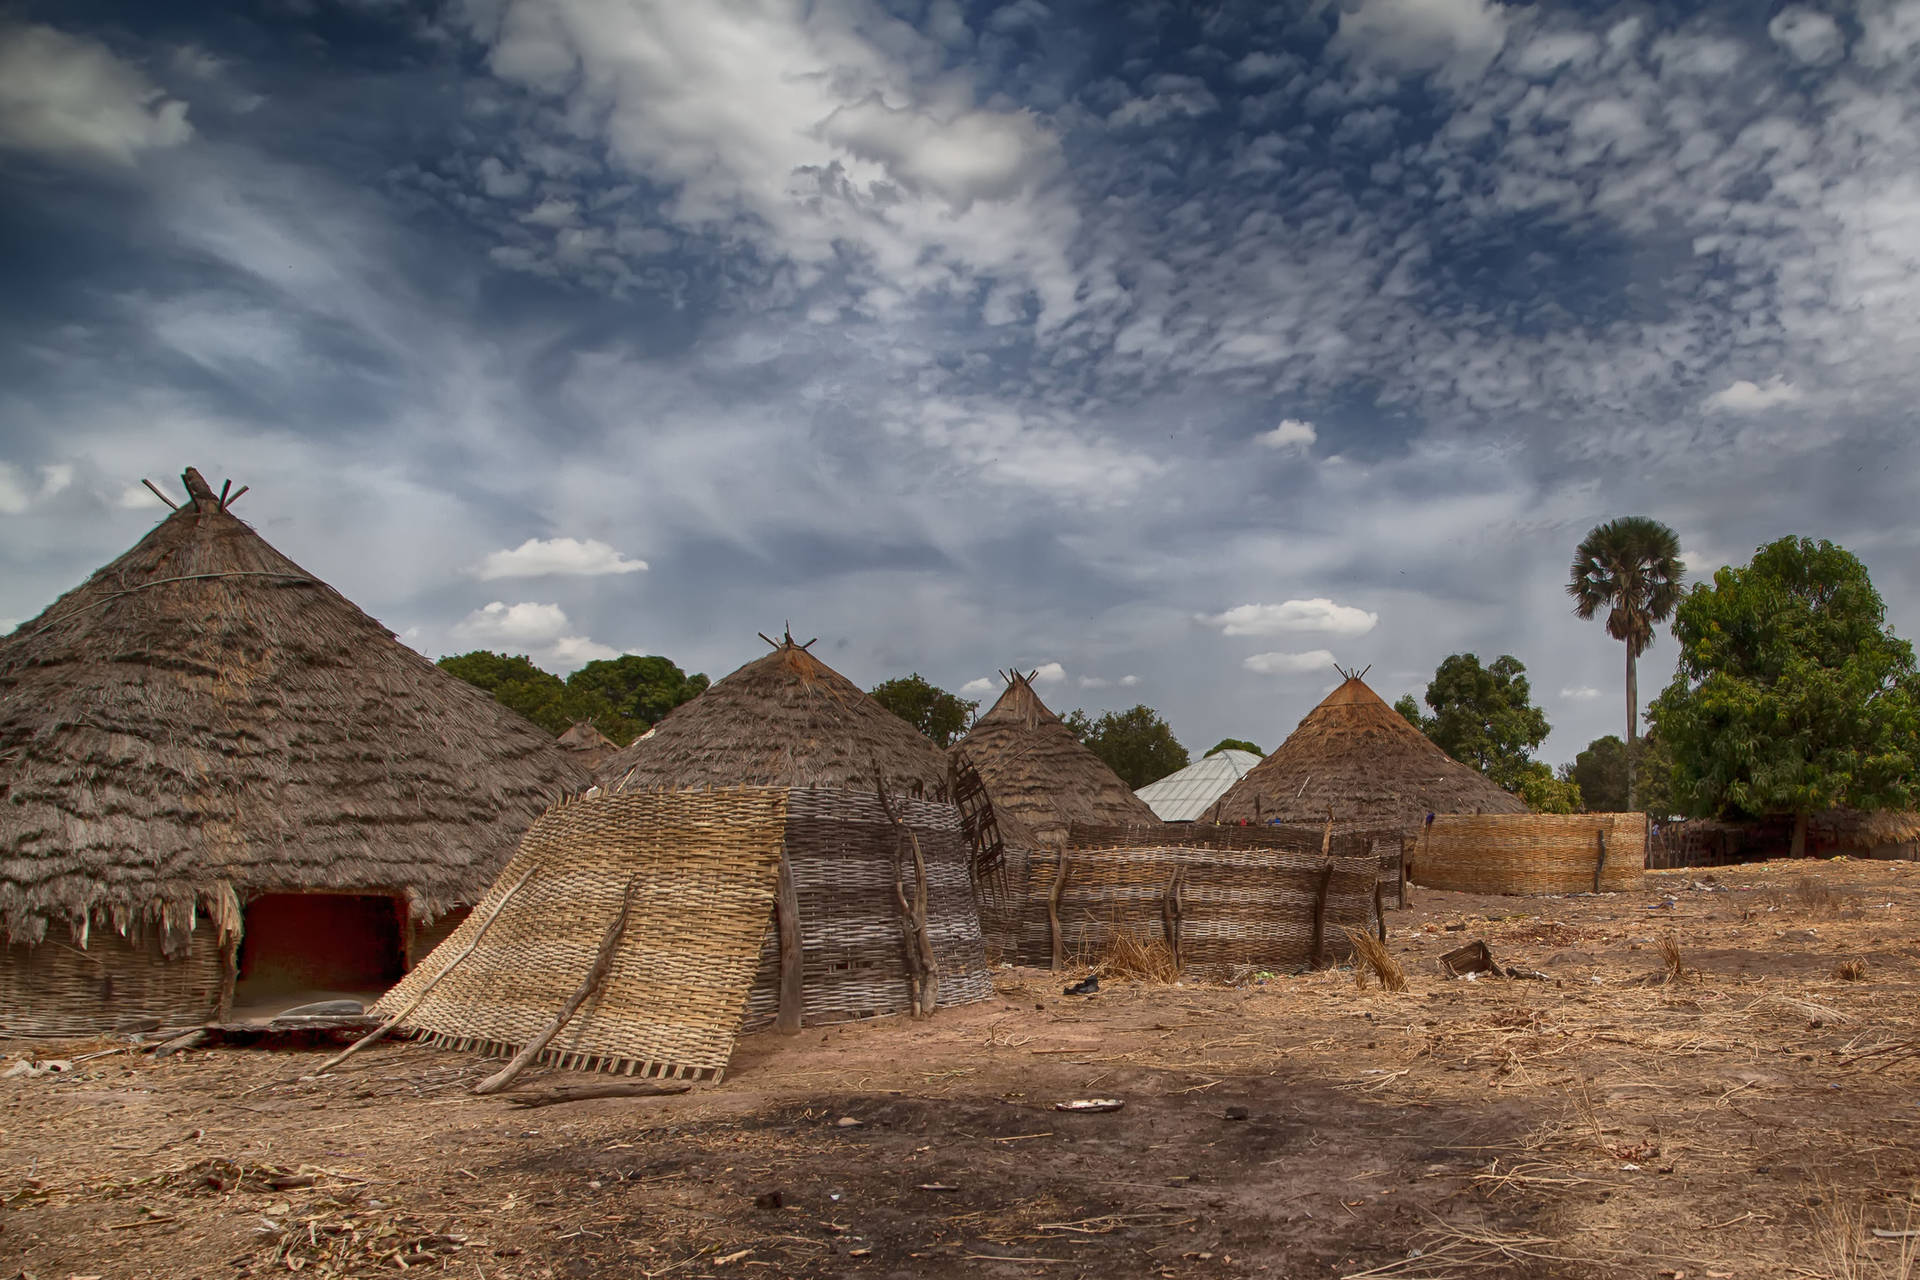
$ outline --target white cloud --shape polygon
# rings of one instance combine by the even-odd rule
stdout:
[[[981,677],[967,682],[960,687],[959,693],[968,697],[977,698],[994,692],[999,683],[994,680],[986,677]]]
[[[135,483],[126,486],[120,493],[115,501],[115,506],[122,510],[166,509],[165,504],[145,484]]]
[[[1334,655],[1328,650],[1321,649],[1301,653],[1271,652],[1250,655],[1241,664],[1248,670],[1265,675],[1291,675],[1307,673],[1323,673],[1331,669],[1335,662]]]
[[[1783,376],[1776,375],[1762,385],[1746,380],[1736,380],[1724,389],[1709,396],[1702,405],[1706,410],[1748,414],[1761,412],[1800,400],[1803,396],[1800,390],[1786,381]]]
[[[1795,61],[1809,65],[1825,65],[1839,60],[1845,54],[1845,39],[1836,22],[1827,14],[1799,5],[1790,5],[1778,12],[1768,24],[1768,33]]]
[[[1601,691],[1595,687],[1587,686],[1565,687],[1560,690],[1560,698],[1575,701],[1589,701],[1597,699],[1601,696]]]
[[[490,552],[473,571],[482,580],[544,576],[596,576],[644,572],[649,567],[646,561],[628,558],[606,543],[591,539],[578,540],[567,536],[550,539],[529,539],[515,549]]]
[[[1147,84],[1149,96],[1128,100],[1108,116],[1107,123],[1114,128],[1146,128],[1176,116],[1196,117],[1212,113],[1220,108],[1218,101],[1199,78],[1184,75],[1162,74],[1151,77]]]
[[[1266,636],[1296,632],[1317,631],[1349,636],[1363,635],[1371,631],[1379,621],[1378,613],[1336,603],[1327,597],[1292,599],[1279,604],[1243,604],[1214,615],[1199,615],[1196,621],[1220,629],[1227,636]]]
[[[572,625],[560,605],[525,602],[510,605],[498,600],[472,612],[454,627],[455,634],[478,642],[525,644],[542,644],[557,640]]]
[[[1405,71],[1424,72],[1446,67],[1465,79],[1477,75],[1497,56],[1505,43],[1510,16],[1506,5],[1485,0],[1363,0],[1356,9],[1342,13],[1334,43],[1351,55]]]
[[[1317,431],[1310,422],[1296,419],[1285,419],[1276,427],[1255,437],[1260,444],[1284,452],[1306,452],[1317,440]]]
[[[1118,682],[1121,687],[1129,688],[1136,687],[1141,684],[1141,677],[1136,674],[1129,674],[1120,678]]]
[[[0,462],[0,514],[13,515],[23,514],[40,501],[53,497],[66,490],[72,483],[75,468],[68,464],[56,464],[41,467],[39,485],[34,484],[21,469],[11,464]]]
[[[1093,676],[1083,676],[1078,678],[1076,683],[1081,689],[1096,690],[1112,687],[1113,681],[1103,677]]]
[[[461,641],[487,647],[502,647],[525,652],[539,663],[565,671],[595,660],[610,659],[635,650],[620,650],[572,633],[573,623],[558,604],[525,602],[511,604],[497,600],[473,611],[452,628],[452,634]]]
[[[106,46],[94,40],[71,36],[46,25],[0,27],[0,145],[52,155],[76,155],[130,164],[141,151],[178,145],[192,137],[185,103],[166,98],[138,70],[116,57]]]
[[[1054,683],[1066,680],[1066,674],[1061,663],[1055,661],[1038,665],[1032,678],[1032,683]]]
[[[1058,146],[1029,112],[962,111],[945,120],[920,109],[888,107],[877,94],[864,101],[835,110],[822,125],[823,134],[857,156],[884,165],[910,192],[934,191],[955,208],[965,208],[977,199],[1004,200],[1045,177],[1058,162]]]

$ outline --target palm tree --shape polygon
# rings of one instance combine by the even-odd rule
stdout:
[[[1567,592],[1575,599],[1575,612],[1582,620],[1591,620],[1604,608],[1608,634],[1626,644],[1627,752],[1627,802],[1630,810],[1636,805],[1635,748],[1638,715],[1636,661],[1652,642],[1655,626],[1667,620],[1678,602],[1684,570],[1678,538],[1672,529],[1646,516],[1622,517],[1594,527],[1577,548]]]

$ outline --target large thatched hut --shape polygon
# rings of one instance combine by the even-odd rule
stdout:
[[[536,814],[588,780],[551,736],[398,642],[388,630],[263,540],[191,469],[184,474],[189,499],[123,555],[0,642],[0,1033],[67,1033],[206,1018],[252,992],[286,988],[357,990],[389,984],[492,879]]]
[[[1052,843],[1064,843],[1071,823],[1101,826],[1159,825],[1156,814],[1046,706],[1032,686],[1030,677],[1015,670],[1002,674],[1008,686],[997,701],[950,750],[971,762],[983,780],[997,816],[1012,813],[1035,838]]]
[[[1336,821],[1411,830],[1433,814],[1510,814],[1527,812],[1525,804],[1470,767],[1451,758],[1370,689],[1357,674],[1346,679],[1300,722],[1288,739],[1224,794],[1209,817],[1217,822],[1325,822],[1330,811]]]
[[[652,729],[606,759],[595,773],[604,786],[616,790],[645,790],[744,785],[835,788],[931,797],[946,790],[948,773],[947,759],[936,745],[787,635],[767,654],[739,668],[666,716]]]

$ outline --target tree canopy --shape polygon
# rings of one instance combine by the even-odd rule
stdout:
[[[1258,756],[1264,757],[1266,753],[1251,741],[1229,738],[1224,738],[1203,754],[1203,758],[1220,752],[1224,750],[1239,750]]]
[[[1725,567],[1683,597],[1672,627],[1682,650],[1674,679],[1648,711],[1656,732],[1671,752],[1674,799],[1693,815],[1796,815],[1795,850],[1803,848],[1806,816],[1826,808],[1909,807],[1916,801],[1920,763],[1920,685],[1912,647],[1886,625],[1884,604],[1859,559],[1831,542],[1790,536],[1764,545],[1745,568]]]
[[[676,706],[705,690],[710,682],[704,674],[689,677],[666,657],[627,655],[617,659],[590,662],[565,679],[537,667],[528,657],[481,650],[440,658],[438,667],[492,694],[496,700],[556,735],[580,721],[588,721],[615,743],[623,746]]]
[[[627,654],[614,659],[590,661],[567,678],[569,688],[600,694],[617,713],[644,727],[658,722],[676,707],[705,691],[711,683],[705,674],[689,675],[664,656]]]
[[[1142,704],[1122,712],[1106,712],[1096,721],[1077,708],[1062,720],[1129,788],[1137,789],[1186,767],[1191,762],[1187,751],[1174,736],[1169,725],[1156,711]]]
[[[886,680],[869,691],[876,701],[910,724],[942,748],[949,746],[966,732],[978,707],[978,701],[964,699],[927,681],[916,672],[906,677]]]
[[[1589,809],[1596,812],[1625,811],[1627,802],[1626,745],[1618,735],[1606,735],[1592,741],[1576,756],[1569,771],[1570,778],[1578,787]]]
[[[1475,654],[1453,654],[1440,663],[1424,697],[1433,714],[1423,714],[1410,694],[1396,701],[1394,708],[1453,758],[1481,771],[1502,788],[1520,794],[1531,776],[1537,789],[1544,787],[1530,755],[1551,730],[1543,711],[1533,705],[1523,663],[1506,654],[1484,668]]]

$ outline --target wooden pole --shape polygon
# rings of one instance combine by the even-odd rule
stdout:
[[[796,889],[789,861],[783,850],[779,863],[776,896],[776,921],[778,937],[780,973],[779,1000],[776,1029],[780,1034],[797,1035],[802,1030],[804,990],[802,945]]]
[[[620,911],[604,933],[593,962],[588,972],[547,1026],[518,1051],[501,1070],[476,1084],[471,1092],[479,1096],[494,1093],[506,1087],[532,1063],[586,1001],[605,981],[631,912],[633,882],[629,881],[624,892]]]
[[[1322,967],[1324,956],[1325,926],[1325,914],[1331,879],[1335,869],[1330,859],[1321,871],[1316,892],[1312,932],[1311,965],[1316,969]]]
[[[405,1018],[415,1011],[435,986],[475,950],[504,907],[533,876],[538,867],[528,869],[491,910],[476,932],[471,942],[438,973],[426,982],[407,1006],[390,1017],[387,1022],[327,1061],[303,1079],[309,1079],[327,1072],[358,1051],[385,1037]]]
[[[1606,835],[1605,829],[1600,829],[1596,832],[1598,851],[1593,876],[1593,892],[1597,894],[1601,892],[1602,878],[1607,858]]]
[[[1056,971],[1064,967],[1065,951],[1060,915],[1060,905],[1068,874],[1069,861],[1067,850],[1063,845],[1058,852],[1058,860],[1048,898],[1048,912],[1050,928],[1052,968]]]

